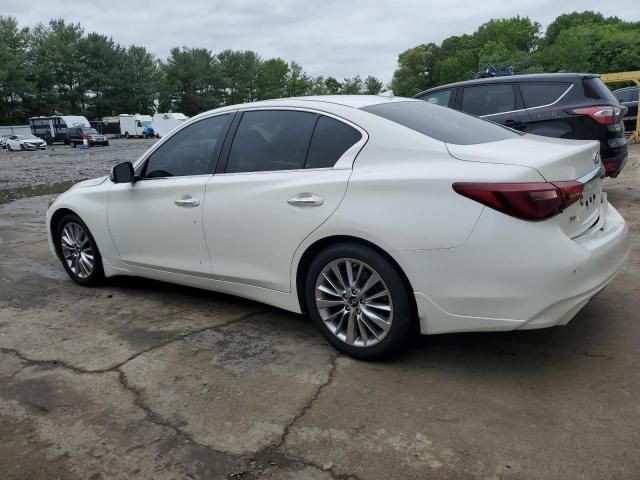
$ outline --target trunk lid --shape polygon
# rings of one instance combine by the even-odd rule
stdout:
[[[583,191],[580,200],[567,207],[562,213],[552,218],[570,238],[576,238],[598,223],[602,209],[606,204],[602,189],[603,182],[599,170],[601,166],[599,142],[568,140],[530,135],[523,135],[522,137],[484,144],[468,145],[447,144],[448,151],[453,157],[464,161],[525,166],[536,170],[548,182],[576,180],[583,184]]]
[[[548,181],[575,180],[591,172],[600,165],[599,142],[588,140],[569,140],[531,135],[524,135],[520,137],[497,142],[469,145],[446,144],[450,154],[460,160],[487,163],[493,163],[526,166],[535,169]]]

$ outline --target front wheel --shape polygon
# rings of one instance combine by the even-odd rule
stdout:
[[[70,278],[77,283],[84,286],[92,286],[98,284],[104,277],[101,257],[96,243],[85,223],[76,214],[68,214],[61,219],[55,230],[55,239],[57,251],[65,269]]]
[[[8,151],[13,151],[12,147],[10,146],[12,145],[7,144],[7,147],[6,147]]]
[[[355,358],[372,359],[383,357],[395,352],[405,344],[414,321],[409,289],[397,269],[385,256],[373,249],[359,244],[338,244],[323,250],[312,262],[307,273],[305,285],[305,298],[310,316],[326,340],[340,351]]]

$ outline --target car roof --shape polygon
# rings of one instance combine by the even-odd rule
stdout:
[[[587,78],[595,78],[599,75],[586,73],[544,73],[540,74],[510,75],[467,80],[438,86],[423,91],[417,94],[416,97],[435,91],[442,89],[470,85],[498,83],[521,83],[545,81],[566,82],[573,82],[578,79]]]
[[[241,104],[227,106],[205,112],[196,117],[200,117],[212,112],[219,112],[250,109],[255,108],[278,107],[305,107],[312,108],[317,107],[322,110],[330,110],[332,106],[336,106],[349,107],[357,109],[373,105],[396,102],[409,102],[420,101],[412,98],[390,96],[374,95],[327,95],[325,96],[308,96],[274,99]]]

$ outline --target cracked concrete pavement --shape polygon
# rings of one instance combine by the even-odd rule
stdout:
[[[640,149],[636,146],[621,178],[607,181],[608,197],[630,223],[633,247],[631,258],[620,275],[567,326],[544,330],[485,334],[457,334],[417,338],[404,355],[386,362],[364,363],[339,355],[326,344],[307,319],[243,299],[139,279],[112,279],[102,288],[86,289],[73,284],[47,249],[43,219],[49,196],[31,196],[0,205],[0,479],[212,479],[488,479],[637,479],[640,474],[640,382],[638,354],[640,343],[640,221]]]

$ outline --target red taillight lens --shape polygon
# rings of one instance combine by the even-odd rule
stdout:
[[[588,107],[573,109],[572,113],[580,115],[587,115],[599,123],[604,124],[613,124],[620,120],[621,108],[612,106],[594,106],[592,107]]]
[[[578,200],[582,192],[583,186],[579,181],[561,181],[550,183],[545,182],[523,183],[454,183],[453,188],[457,193],[504,213],[525,220],[542,220],[552,217]]]

